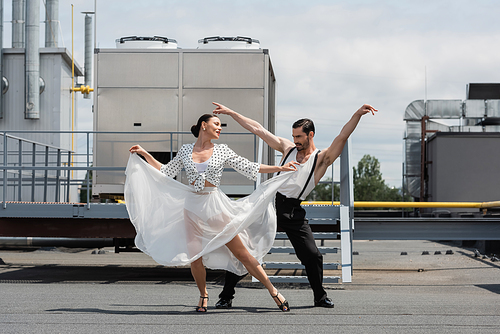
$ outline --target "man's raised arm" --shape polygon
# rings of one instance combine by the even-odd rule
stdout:
[[[291,147],[295,146],[291,141],[284,138],[279,137],[273,134],[266,129],[258,122],[242,115],[234,111],[219,103],[213,102],[216,107],[213,112],[215,114],[222,114],[230,116],[245,129],[258,136],[262,139],[272,148],[283,153]]]
[[[345,144],[352,133],[354,131],[362,116],[371,112],[374,116],[374,112],[379,111],[370,105],[365,104],[354,113],[350,120],[346,123],[337,137],[333,141],[331,145],[320,153],[318,164],[316,168],[315,174],[315,178],[319,178],[318,180],[323,176],[327,169],[338,157],[341,154]]]

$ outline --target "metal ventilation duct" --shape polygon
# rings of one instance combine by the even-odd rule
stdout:
[[[421,136],[421,128],[420,121],[408,121],[406,124],[406,128],[405,139],[411,138],[413,139],[417,139],[419,140]]]
[[[405,171],[406,187],[411,196],[418,198],[420,197],[421,177],[421,170],[422,158],[421,153],[422,145],[421,141],[422,121],[425,122],[426,138],[432,136],[435,131],[446,132],[500,132],[500,99],[469,99],[465,100],[417,100],[410,103],[405,110],[404,119],[406,121],[405,144]],[[432,121],[431,119],[461,119],[461,126],[449,126]],[[426,120],[422,119],[426,116],[430,117]]]
[[[404,120],[407,121],[421,120],[421,118],[425,116],[425,104],[424,100],[415,100],[408,105],[405,111]]]
[[[486,112],[486,105],[485,100],[466,100],[464,103],[464,118],[468,119],[471,118],[482,118],[485,116]]]
[[[415,176],[420,176],[420,140],[412,139],[414,138],[410,138],[406,140],[405,151],[406,149],[406,171],[408,175]]]
[[[462,117],[462,100],[427,100],[426,103],[426,115],[431,118],[446,119],[458,119]]]
[[[407,182],[406,183],[407,189],[411,196],[415,197],[419,197],[420,189],[420,158],[421,146],[420,142],[421,138],[421,125],[420,121],[406,121],[405,146],[405,174]]]
[[[26,15],[27,19],[26,24],[26,51],[25,58],[26,80],[26,101],[25,118],[30,119],[39,119],[39,96],[40,92],[39,75],[39,69],[40,65],[39,60],[39,26],[40,0],[27,0]]]
[[[12,3],[12,48],[25,48],[25,5],[26,0],[13,0]]]
[[[489,126],[484,126],[484,132],[500,132],[500,126],[498,125],[493,125]]]
[[[46,0],[46,10],[45,33],[45,48],[54,48],[58,46],[59,16],[58,18],[59,10],[59,0]]]
[[[486,100],[486,117],[496,117],[496,118],[500,117],[500,100]]]
[[[450,126],[446,125],[430,120],[427,123],[426,128],[427,130],[443,132],[450,132]],[[427,138],[433,135],[433,133],[428,133],[426,134]]]
[[[93,53],[92,46],[92,17],[88,14],[92,14],[94,12],[86,12],[85,19],[85,44],[84,73],[84,86],[92,86],[92,51]],[[85,99],[89,99],[91,94],[85,93],[84,96]]]
[[[425,116],[429,116],[430,118],[445,119],[457,119],[462,118],[463,110],[463,102],[460,100],[417,100],[410,103],[405,110],[404,121],[412,121],[421,120]]]
[[[483,132],[483,127],[481,126],[474,125],[470,126],[466,125],[467,126],[451,126],[450,128],[450,132]]]

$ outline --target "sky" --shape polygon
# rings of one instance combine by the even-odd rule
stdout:
[[[466,99],[466,84],[500,82],[500,19],[500,0],[412,0],[383,1],[359,0],[342,1],[310,0],[306,1],[290,0],[164,0],[119,1],[115,0],[61,0],[59,7],[60,24],[59,45],[71,49],[71,4],[74,5],[74,51],[76,61],[83,67],[84,18],[83,11],[96,11],[96,47],[101,48],[114,48],[116,38],[129,35],[146,36],[158,35],[176,39],[180,48],[196,48],[198,39],[210,36],[245,36],[260,40],[262,49],[268,49],[277,80],[277,135],[291,139],[290,125],[299,118],[308,117],[316,122],[315,145],[321,149],[328,147],[341,128],[362,104],[371,104],[380,111],[375,116],[365,115],[352,136],[352,158],[355,165],[366,153],[380,160],[383,177],[390,186],[400,187],[402,176],[404,123],[403,116],[406,108],[412,101],[422,99]],[[92,130],[91,100],[79,99],[78,129]],[[11,0],[4,2],[4,47],[10,47],[11,31]],[[46,11],[42,0],[40,12]]]

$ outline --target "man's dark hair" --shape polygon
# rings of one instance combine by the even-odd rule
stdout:
[[[315,133],[315,127],[313,121],[309,119],[305,118],[304,119],[300,119],[293,123],[292,128],[296,129],[297,128],[302,127],[303,132],[307,134],[308,136],[311,131]]]

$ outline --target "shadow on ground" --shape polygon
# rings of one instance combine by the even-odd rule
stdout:
[[[500,284],[481,284],[479,285],[475,285],[475,286],[489,291],[498,294],[500,294]]]
[[[105,283],[109,284],[123,282],[153,282],[157,284],[165,284],[177,281],[193,281],[189,268],[167,268],[162,266],[154,267],[127,267],[115,265],[99,266],[80,266],[46,265],[32,267],[11,265],[3,265],[0,275],[0,282],[5,283],[55,283],[74,282],[85,283]],[[224,275],[224,271],[207,270],[207,280],[217,282],[223,279]]]

